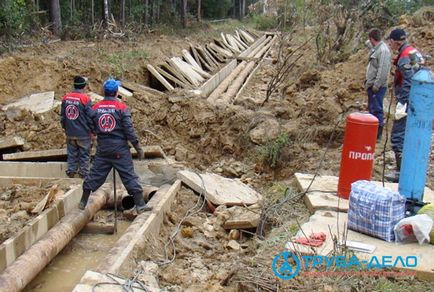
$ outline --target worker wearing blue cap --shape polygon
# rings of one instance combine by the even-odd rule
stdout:
[[[105,96],[103,100],[95,104],[92,108],[94,112],[92,117],[97,135],[97,149],[93,164],[89,174],[85,179],[83,183],[83,192],[79,207],[80,209],[84,209],[91,193],[99,188],[105,181],[109,173],[113,167],[117,170],[124,185],[128,192],[133,198],[138,214],[152,209],[144,203],[143,189],[139,183],[139,179],[135,172],[131,154],[128,145],[128,140],[137,151],[140,160],[144,158],[144,152],[140,145],[132,123],[131,114],[127,106],[122,101],[117,98],[118,89],[120,85],[120,81],[112,79],[108,79],[104,83],[103,87]]]

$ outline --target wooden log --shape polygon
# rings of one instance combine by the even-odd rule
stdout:
[[[227,47],[231,48],[231,50],[235,53],[239,53],[239,51],[237,47],[232,45],[233,44],[229,43],[224,33],[221,33],[221,37],[223,42]]]
[[[228,42],[224,42],[220,40],[216,39],[214,39],[214,42],[221,47],[226,49],[230,51],[233,54],[231,55],[235,55],[238,53],[228,44],[226,43]]]
[[[158,72],[152,65],[148,64],[147,67],[147,68],[152,74],[153,75],[158,79],[167,90],[172,91],[174,90],[174,87],[159,73]]]
[[[236,31],[236,35],[234,37],[238,42],[246,48],[250,45],[247,44],[242,40],[238,31]]]
[[[227,89],[231,83],[236,77],[245,67],[247,63],[248,62],[241,62],[220,84],[210,95],[207,100],[212,103],[219,99],[222,95]]]
[[[236,43],[234,38],[229,34],[226,34],[226,38],[228,43],[239,53],[243,50],[243,49],[239,47],[237,43]]]
[[[64,217],[37,242],[14,262],[4,270],[0,277],[0,291],[6,291],[11,292],[23,290],[26,286],[76,235],[91,219],[95,214],[105,204],[108,194],[108,186],[104,186],[91,195],[86,209],[83,211],[77,209],[70,212]]]
[[[188,67],[201,76],[201,77],[206,78],[210,78],[211,76],[212,75],[208,73],[199,68],[192,65],[184,61],[180,58],[177,59],[179,63],[186,67]]]
[[[227,91],[221,98],[222,101],[227,103],[231,102],[233,98],[234,98],[241,87],[242,87],[245,80],[249,75],[253,69],[255,65],[255,61],[250,61],[246,66],[240,73],[230,86],[229,86]],[[263,47],[259,47],[259,49],[254,56],[254,58],[261,58],[261,57],[265,52],[272,45],[271,38],[272,37],[267,38],[267,40],[269,40],[267,44]]]
[[[164,70],[157,66],[154,68],[164,77],[170,80],[176,84],[184,88],[188,88],[189,86],[189,85],[181,81],[175,77],[168,73]]]
[[[114,229],[114,224],[110,224],[97,222],[90,222],[83,228],[81,232],[83,233],[96,234],[113,234],[115,230]]]

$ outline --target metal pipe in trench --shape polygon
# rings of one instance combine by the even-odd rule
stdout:
[[[127,210],[133,208],[135,205],[133,199],[133,197],[129,195],[125,190],[124,192],[120,192],[120,194],[117,198],[117,204],[118,208],[122,208],[123,210]],[[149,185],[145,185],[147,186],[142,186],[143,188],[143,192],[145,203],[147,203],[155,194],[158,190],[160,188]],[[104,207],[105,208],[113,208],[114,206],[114,197],[110,195]]]
[[[111,185],[104,185],[90,196],[88,204],[84,211],[77,209],[73,210],[66,215],[38,241],[33,245],[23,254],[19,257],[9,266],[8,266],[0,276],[0,291],[14,292],[23,290],[27,284],[31,282],[58,253],[66,246],[93,217],[97,211],[104,206],[111,191]]]

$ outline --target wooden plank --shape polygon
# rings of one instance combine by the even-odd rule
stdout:
[[[247,43],[254,43],[255,40],[254,37],[253,37],[243,30],[241,29],[237,30],[239,31],[242,38],[244,38]]]
[[[200,46],[196,48],[200,56],[214,69],[218,67],[218,64],[213,61],[208,55],[208,53]]]
[[[111,273],[115,274],[131,272],[135,267],[132,258],[134,254],[139,248],[143,248],[146,244],[145,239],[158,238],[160,227],[163,221],[164,214],[168,212],[173,201],[182,183],[178,180],[172,185],[165,185],[159,189],[149,202],[148,205],[153,207],[152,211],[144,213],[138,216],[128,228],[122,237],[117,242],[113,248],[109,251],[107,255],[100,263],[96,270],[97,272],[104,273]]]
[[[246,67],[247,63],[247,62],[243,61],[234,68],[232,72],[228,75],[226,77],[213,91],[208,97],[208,101],[212,103],[213,103],[220,98],[221,98],[224,93],[228,88],[232,82],[236,79],[240,72],[242,72],[245,67]]]
[[[164,77],[170,80],[176,84],[184,88],[188,88],[191,86],[181,81],[175,77],[168,73],[164,70],[162,69],[158,66],[156,66],[155,69]]]
[[[216,67],[218,67],[220,63],[215,59],[213,55],[209,53],[206,47],[206,45],[203,49],[201,48],[203,53],[209,58]]]
[[[196,49],[197,48],[192,47],[193,55],[194,53],[195,58],[201,62],[199,63],[209,71],[214,71],[212,70],[216,68],[213,65],[208,63],[199,53]]]
[[[35,113],[42,113],[46,112],[50,110],[58,104],[54,100],[54,91],[48,91],[50,92],[37,93],[26,96],[21,98],[15,102],[2,107],[3,110],[7,110],[10,107],[16,107],[21,109],[25,109]]]
[[[360,252],[354,252],[360,261],[366,260],[369,262],[373,255],[380,259],[385,256],[390,256],[394,259],[392,261],[398,257],[403,257],[405,262],[405,256],[413,256],[417,257],[417,266],[413,268],[403,268],[400,263],[395,267],[401,270],[411,271],[415,271],[417,277],[423,280],[429,280],[434,281],[434,250],[433,246],[429,244],[425,244],[421,245],[416,243],[397,244],[393,242],[389,242],[350,230],[348,229],[347,240],[359,242],[372,245],[376,247],[375,251],[371,254]],[[328,211],[317,211],[310,217],[309,221],[305,223],[301,226],[301,230],[297,233],[296,237],[303,237],[305,233],[308,237],[312,233],[323,232],[327,234],[326,240],[322,246],[317,248],[313,248],[318,255],[327,256],[333,251],[334,246],[333,239],[330,233],[339,238],[343,238],[343,234],[348,223],[347,213]]]
[[[0,149],[15,148],[20,148],[24,145],[25,141],[22,137],[15,136],[13,137],[7,137],[0,139]]]
[[[204,79],[204,78],[194,71],[191,66],[187,63],[183,61],[178,57],[173,57],[171,60],[174,67],[176,68],[183,73],[185,77],[191,81],[195,86],[199,86],[202,81],[203,83]]]
[[[188,73],[181,68],[181,67],[173,58],[169,60],[168,61],[172,68],[173,68],[176,70],[186,78],[192,85],[197,86],[200,84],[198,80]]]
[[[330,210],[344,212],[348,212],[349,205],[349,201],[345,199],[339,198],[336,194],[338,182],[338,177],[334,176],[317,176],[311,186],[308,193],[306,194],[305,199],[306,204],[311,212],[313,213],[319,210]],[[300,191],[306,191],[313,177],[311,174],[295,173],[295,178]],[[424,188],[424,202],[434,202],[434,191],[427,187]],[[385,183],[385,187],[393,191],[398,191],[399,183]],[[382,183],[378,181],[374,181],[372,182],[381,187]]]
[[[118,94],[119,94],[123,97],[132,97],[133,95],[133,93],[121,86],[118,89]]]
[[[251,53],[253,51],[259,46],[266,40],[266,36],[265,35],[255,41],[251,46],[246,49],[246,50],[239,54],[239,57],[249,57],[249,56]]]
[[[212,43],[208,45],[211,48],[215,51],[222,55],[225,59],[228,58],[233,57],[233,54],[229,51],[218,46],[214,43]]]
[[[235,179],[230,179],[211,173],[199,174],[188,170],[178,171],[177,177],[184,183],[197,192],[202,193],[206,190],[205,197],[215,205],[224,205],[228,206],[237,205],[251,205],[259,203],[262,201],[262,195],[240,181]],[[205,189],[203,186],[204,183]]]
[[[234,36],[236,39],[238,41],[246,48],[250,47],[249,46],[247,41],[247,43],[242,39],[238,30],[234,31],[236,32],[236,35]]]
[[[74,209],[76,209],[82,194],[81,185],[74,186],[62,196],[58,198],[52,206],[27,223],[22,229],[20,233],[13,237],[8,239],[0,245],[0,272],[2,271],[11,264],[21,255],[52,228],[64,215]],[[74,204],[65,205],[63,201],[68,200],[74,201]]]
[[[9,161],[22,160],[29,160],[46,159],[63,158],[67,156],[66,147],[61,149],[42,150],[36,151],[28,151],[16,153],[7,154],[3,154],[3,160]]]
[[[238,39],[237,36],[232,36],[234,40],[237,44],[241,51],[245,51],[243,50],[247,49],[248,46]]]
[[[166,60],[167,63],[160,66],[164,69],[165,69],[174,76],[185,84],[186,84],[189,86],[193,85],[179,72],[168,63],[169,59]]]
[[[197,53],[192,44],[190,44],[190,54],[194,59],[199,66],[200,66],[202,70],[203,69],[203,65],[202,67],[201,62],[197,55]]]
[[[232,35],[228,34],[226,34],[226,38],[229,44],[239,53],[244,50],[244,48],[239,46],[237,42],[235,40]]]
[[[174,90],[174,87],[162,76],[158,72],[152,65],[148,64],[147,67],[147,68],[152,74],[153,75],[158,79],[167,90],[172,91]]]
[[[221,33],[221,38],[224,44],[229,48],[236,54],[240,53],[237,47],[232,45],[232,44],[229,43],[224,33]]]
[[[219,54],[221,53],[215,51],[215,50],[208,45],[205,45],[205,50],[212,56],[220,63],[224,63],[226,60],[227,59],[223,56]]]
[[[218,72],[214,75],[201,86],[199,90],[200,90],[203,96],[207,96],[216,89],[227,76],[237,67],[237,62],[236,60],[232,60],[224,67]]]
[[[231,49],[233,48],[227,45],[227,44],[220,40],[216,39],[214,39],[214,41],[216,44],[217,45],[224,49],[229,51],[230,53],[231,51],[232,56],[230,57],[232,57],[237,54],[235,50]]]
[[[187,62],[188,63],[194,67],[200,70],[202,70],[201,66],[199,65],[187,50],[183,49],[182,52],[182,53],[184,57]]]
[[[210,78],[211,76],[212,75],[184,61],[180,58],[177,58],[177,61],[182,65],[185,67],[187,67],[195,72],[201,76],[201,77],[206,78]]]

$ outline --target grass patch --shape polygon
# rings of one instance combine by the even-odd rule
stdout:
[[[286,133],[281,133],[275,140],[270,142],[263,146],[260,146],[258,150],[259,152],[259,156],[261,159],[263,164],[266,165],[270,166],[271,168],[275,168],[279,160],[281,153],[282,149],[289,144],[289,135]]]
[[[111,75],[119,78],[123,78],[124,74],[127,69],[136,65],[138,61],[144,61],[149,58],[149,54],[146,50],[142,49],[133,50],[113,53],[111,54],[106,54],[102,56],[105,61],[111,66]]]

